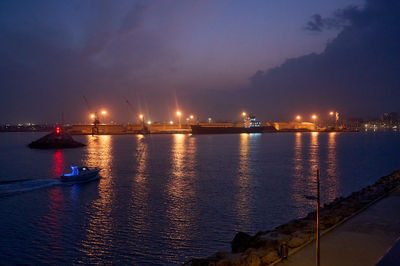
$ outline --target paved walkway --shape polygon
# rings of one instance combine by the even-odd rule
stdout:
[[[400,235],[400,190],[397,190],[354,217],[344,223],[325,235],[321,239],[321,266],[335,266],[339,265],[343,266],[376,265],[396,242]],[[278,264],[280,266],[300,265],[309,266],[315,265],[315,242],[313,242],[284,261]],[[400,261],[397,261],[396,265],[400,265]]]

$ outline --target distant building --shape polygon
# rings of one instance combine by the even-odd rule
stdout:
[[[388,125],[393,125],[398,124],[399,120],[399,115],[395,112],[391,112],[389,113],[384,113],[381,118],[383,123],[387,124]]]

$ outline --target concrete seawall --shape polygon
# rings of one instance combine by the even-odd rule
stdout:
[[[293,220],[272,230],[262,231],[252,236],[242,232],[237,233],[231,244],[231,252],[218,252],[208,258],[194,259],[186,263],[193,265],[275,265],[281,261],[281,247],[288,246],[289,260],[291,260],[291,256],[306,247],[311,243],[315,242],[316,226],[316,212],[311,212],[305,217]],[[359,191],[353,193],[345,198],[341,197],[336,199],[332,202],[324,205],[320,212],[320,227],[323,235],[327,234],[336,228],[340,228],[343,223],[351,219],[357,215],[387,196],[392,192],[400,187],[400,171],[396,171],[389,175],[382,177],[372,185],[366,187]],[[304,256],[300,256],[303,263],[296,264],[296,260],[293,265],[310,265],[310,254],[307,261]],[[309,248],[311,252],[315,252],[315,248]],[[340,255],[336,262],[341,260]],[[370,265],[375,265],[376,261]],[[335,264],[338,265],[346,265],[344,264]]]

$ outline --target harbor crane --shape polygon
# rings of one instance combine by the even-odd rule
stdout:
[[[98,124],[100,124],[100,122],[99,117],[97,112],[93,112],[95,113],[90,115],[93,120],[92,135],[98,134],[99,132]],[[89,102],[85,96],[84,94],[83,97],[83,98],[86,104],[89,111],[90,112],[92,111]]]

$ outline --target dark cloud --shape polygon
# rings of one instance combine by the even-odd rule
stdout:
[[[305,29],[312,32],[322,32],[323,30],[342,29],[346,26],[352,25],[352,24],[356,23],[357,18],[360,16],[361,11],[359,7],[351,5],[346,8],[336,10],[331,17],[323,18],[320,14],[316,14],[312,15],[310,19],[306,24]]]
[[[317,14],[314,14],[309,22],[307,22],[306,29],[312,31],[318,31],[318,32],[322,31],[323,27],[324,27],[325,23],[322,18],[321,15]]]
[[[282,66],[265,71],[259,71],[251,77],[252,89],[248,91],[250,95],[256,95],[253,99],[256,107],[260,113],[277,115],[284,114],[289,117],[298,112],[309,112],[318,111],[323,112],[331,108],[337,108],[348,116],[367,115],[376,115],[383,111],[394,110],[399,110],[400,88],[400,77],[397,72],[400,67],[400,1],[391,1],[368,0],[363,8],[352,7],[335,12],[335,17],[347,23],[337,37],[330,42],[321,54],[312,54],[287,60]],[[326,23],[320,16],[314,16],[314,24],[308,24],[309,28],[318,31],[326,27]],[[258,108],[262,102],[265,107]]]

